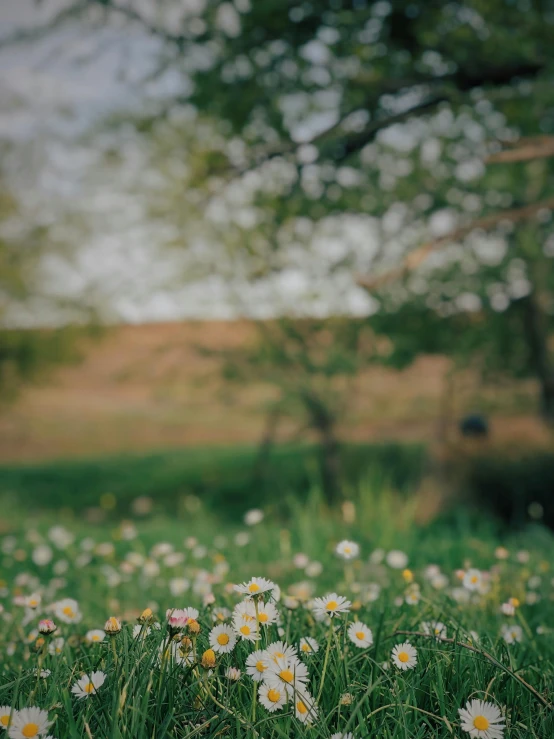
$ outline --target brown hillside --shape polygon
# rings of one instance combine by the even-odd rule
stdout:
[[[101,339],[87,342],[80,364],[59,368],[40,385],[27,388],[14,405],[4,410],[0,418],[0,461],[27,460],[195,445],[257,442],[263,432],[265,401],[271,397],[272,389],[259,384],[238,389],[224,385],[219,376],[217,360],[202,356],[197,347],[229,347],[253,337],[253,327],[245,322],[186,322],[117,327],[109,330]],[[423,357],[410,368],[400,373],[372,367],[357,378],[355,398],[343,428],[344,436],[357,440],[391,438],[421,439],[435,437],[439,431],[447,359]],[[456,391],[454,414],[475,406],[498,413],[495,425],[499,433],[521,432],[526,436],[543,434],[532,414],[536,390],[532,383],[502,388],[478,387],[473,379],[465,378]],[[290,423],[281,429],[282,438],[293,438],[297,430]]]

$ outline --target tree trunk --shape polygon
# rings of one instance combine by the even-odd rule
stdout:
[[[340,497],[340,448],[336,433],[336,419],[334,414],[321,398],[309,390],[301,394],[307,410],[311,425],[319,434],[321,442],[322,459],[321,463],[323,491],[328,504],[333,505],[337,503]]]
[[[523,301],[524,332],[529,350],[531,362],[541,388],[541,411],[546,421],[550,424],[554,424],[554,370],[551,365],[548,346],[548,333],[542,309],[535,293],[531,292]]]

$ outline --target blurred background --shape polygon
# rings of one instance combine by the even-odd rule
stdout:
[[[537,520],[554,527],[554,218],[554,5],[546,0],[471,0],[467,2],[336,0],[1,0],[0,9],[0,489],[3,499],[102,521],[108,516],[145,515],[160,508],[186,517],[200,499],[221,515],[238,518],[249,508],[304,500],[316,485],[329,505],[344,502],[362,481],[412,499],[422,523],[461,506],[488,510],[511,527]]]

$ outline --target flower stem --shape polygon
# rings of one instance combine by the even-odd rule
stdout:
[[[318,704],[321,696],[324,684],[329,658],[330,653],[330,649],[333,633],[333,622],[331,617],[329,632],[328,633],[326,650],[322,672],[320,685],[316,701]]]

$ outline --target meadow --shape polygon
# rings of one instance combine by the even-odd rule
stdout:
[[[539,524],[511,533],[479,507],[454,508],[424,526],[416,521],[417,496],[396,492],[393,486],[373,474],[352,484],[342,505],[327,507],[315,483],[302,499],[264,493],[255,509],[228,518],[224,506],[184,490],[171,515],[145,495],[130,500],[124,520],[114,512],[109,496],[102,499],[105,517],[96,524],[84,518],[82,509],[47,510],[39,496],[5,500],[1,540],[0,723],[9,737],[161,739],[165,737],[355,738],[499,737],[547,739],[554,735],[554,646],[552,616],[554,593],[554,536]]]

